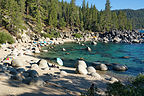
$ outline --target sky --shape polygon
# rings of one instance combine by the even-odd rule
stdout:
[[[135,9],[133,10],[144,8],[144,0],[110,0],[110,1],[112,8],[111,7],[112,10],[119,9]],[[90,6],[92,3],[92,5],[95,4],[97,9],[100,10],[104,10],[105,6],[106,0],[85,0],[87,2],[88,1]],[[83,0],[76,0],[76,5],[81,6],[83,1]],[[69,2],[72,0],[63,0]]]

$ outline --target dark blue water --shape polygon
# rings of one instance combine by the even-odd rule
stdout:
[[[107,64],[114,63],[122,64],[126,64],[128,67],[129,68],[128,71],[124,72],[117,72],[120,74],[136,75],[140,73],[140,72],[144,72],[144,44],[126,44],[106,43],[108,44],[103,43],[99,43],[96,45],[91,45],[90,42],[88,42],[84,44],[88,46],[92,49],[92,52],[89,52],[85,50],[86,46],[84,46],[74,43],[67,43],[63,45],[56,45],[54,49],[50,49],[48,53],[41,53],[41,57],[53,60],[55,61],[55,58],[60,57],[64,62],[64,66],[70,67],[74,67],[74,65],[77,59],[80,58],[84,58],[84,59],[87,63],[87,64],[91,65],[91,63],[96,61],[100,61]],[[120,58],[124,56],[128,56],[131,58],[126,59]],[[62,48],[64,48],[68,51],[64,52],[62,51]],[[69,53],[69,55],[66,54]]]

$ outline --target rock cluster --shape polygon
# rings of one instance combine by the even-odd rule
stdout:
[[[110,32],[100,33],[99,36],[99,41],[107,43],[109,42],[124,43],[144,43],[144,34],[139,32],[133,31],[120,31],[114,30]]]
[[[98,70],[105,71],[109,70],[107,69],[112,69],[116,71],[124,71],[128,70],[128,67],[126,65],[116,64],[104,64],[100,62],[93,62],[92,65],[93,66]]]
[[[78,73],[84,75],[88,75],[88,74],[98,79],[99,80],[101,80],[103,78],[97,73],[95,68],[91,66],[87,67],[87,66],[86,62],[82,60],[78,60],[76,64],[76,73]]]

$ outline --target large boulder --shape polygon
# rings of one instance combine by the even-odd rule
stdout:
[[[40,68],[39,67],[37,64],[32,64],[31,67],[32,70],[36,70]]]
[[[19,59],[16,59],[12,60],[12,67],[23,67],[23,66],[25,63],[23,60]]]
[[[76,72],[83,75],[87,75],[88,73],[87,69],[81,64],[80,63],[76,69]]]
[[[85,68],[87,68],[87,66],[86,62],[82,60],[78,60],[76,64],[75,65],[76,69],[78,66],[79,65],[81,65]]]
[[[104,64],[99,64],[94,67],[98,70],[105,71],[109,70],[108,69],[107,66]]]
[[[113,65],[113,70],[118,71],[124,71],[128,70],[127,66],[123,65]]]
[[[43,69],[48,68],[48,64],[46,60],[42,59],[38,62],[38,64],[40,68],[45,68]]]
[[[35,70],[29,70],[25,72],[28,73],[29,73],[29,77],[36,78],[34,77],[39,77],[39,75],[37,71]]]
[[[29,85],[31,85],[43,87],[45,83],[44,80],[39,77],[31,79],[31,82],[30,80]]]
[[[43,87],[45,83],[44,80],[39,77],[33,78],[29,77],[27,78],[22,80],[22,82],[29,85],[36,86]]]
[[[90,66],[87,68],[88,72],[89,73],[96,72],[95,68],[91,66]]]
[[[92,76],[98,79],[99,80],[103,78],[98,74],[99,73],[94,72],[92,72],[91,75]]]

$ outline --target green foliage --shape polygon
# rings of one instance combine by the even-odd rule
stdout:
[[[105,19],[105,23],[104,30],[106,31],[110,31],[111,27],[111,12],[110,7],[111,9],[110,2],[111,1],[107,0],[105,6],[105,11],[104,12],[105,16],[104,19],[105,17],[104,21]]]
[[[135,79],[130,82],[130,84],[123,85],[121,82],[116,82],[112,84],[109,84],[107,88],[107,92],[106,92],[108,96],[143,96],[144,92],[144,75],[143,74],[139,74],[141,75],[138,75]]]
[[[126,10],[121,10],[121,11],[125,12],[128,20],[130,20],[131,23],[133,28],[135,29],[139,29],[144,28],[144,9],[134,10],[130,9],[124,9]],[[115,11],[117,14],[119,10],[115,10]]]
[[[14,43],[14,39],[13,38],[9,33],[5,32],[0,32],[0,43],[3,44],[1,43],[6,43],[6,42],[11,44]]]
[[[77,38],[81,38],[83,36],[79,33],[75,33],[77,34],[72,35]]]
[[[51,32],[45,33],[41,33],[41,36],[45,38],[56,38],[60,37],[60,33],[53,30]]]
[[[65,22],[64,18],[61,18],[59,22],[59,26],[60,28],[64,28],[66,26],[66,22]]]
[[[97,94],[98,90],[97,87],[93,86],[95,85],[93,83],[90,88],[84,93],[81,93],[81,96],[100,96]]]
[[[111,12],[111,9],[110,0],[106,0],[105,8],[106,9],[102,11],[98,11],[95,5],[91,5],[91,7],[89,7],[89,3],[86,4],[85,0],[83,0],[83,2],[82,7],[76,6],[75,1],[77,0],[71,0],[69,4],[63,0],[62,1],[56,0],[0,0],[0,26],[4,26],[10,31],[16,34],[18,33],[16,32],[21,32],[24,27],[22,26],[26,25],[22,23],[24,23],[28,24],[34,32],[38,33],[39,34],[42,30],[46,30],[45,29],[44,27],[48,27],[49,26],[52,28],[77,27],[82,31],[87,30],[97,32],[97,31],[101,31],[105,32],[106,31],[110,31],[114,29],[123,30],[132,30],[133,28],[140,27],[144,27],[143,18],[143,13],[141,14],[142,11],[136,12],[137,14],[138,15],[134,16],[135,11],[121,11]],[[141,18],[138,18],[140,14]],[[126,12],[127,14],[124,13]]]

